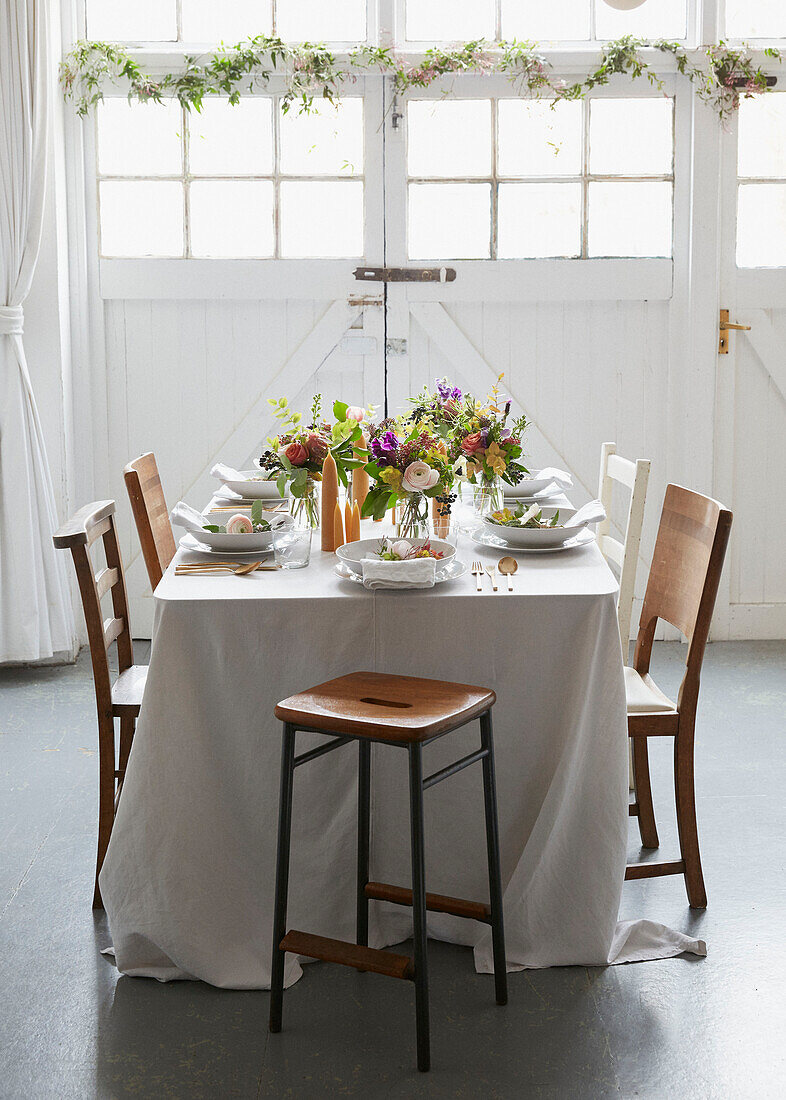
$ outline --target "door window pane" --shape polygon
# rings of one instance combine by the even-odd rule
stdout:
[[[495,36],[495,0],[406,0],[406,40],[411,41],[441,41],[470,40],[483,37],[492,40]]]
[[[668,182],[590,182],[589,187],[588,240],[588,256],[665,257],[672,255],[672,184]]]
[[[313,113],[305,114],[288,113],[280,118],[281,151],[280,158],[280,171],[286,175],[344,175],[363,174],[363,101],[358,98],[345,98],[337,109],[326,103]]]
[[[189,139],[189,164],[193,175],[259,175],[272,173],[273,161],[272,104],[270,99],[259,97],[245,97],[232,106],[226,99],[206,99],[200,113],[192,112],[188,115]]]
[[[501,183],[499,189],[498,254],[500,258],[556,257],[579,256],[581,251],[581,184],[575,183]]]
[[[190,186],[190,230],[192,255],[200,257],[270,257],[274,254],[273,187],[272,181],[212,181],[194,181]]]
[[[686,0],[649,0],[638,8],[631,10],[619,10],[612,8],[602,0],[595,0],[596,38],[600,40],[616,39],[627,34],[637,37],[650,38],[682,39],[686,38]]]
[[[740,184],[738,191],[737,234],[737,263],[739,267],[786,266],[786,182],[782,183]]]
[[[726,0],[726,35],[732,38],[773,38],[786,37],[786,4],[781,0]]]
[[[593,99],[590,104],[590,173],[595,174],[650,175],[671,173],[673,160],[673,100],[664,98],[652,99],[615,99]]]
[[[490,184],[440,183],[414,184],[409,184],[409,208],[408,231],[410,257],[420,259],[465,259],[488,258],[490,253],[489,229],[490,225]]]
[[[314,182],[310,181],[281,181],[280,189],[281,255],[285,257],[358,257],[363,255],[363,184],[359,181]]]
[[[183,184],[178,181],[102,181],[99,192],[100,200],[101,249],[103,256],[126,257],[164,256],[178,257],[183,255],[184,247]]]
[[[241,40],[261,34],[270,34],[272,27],[272,0],[234,0],[230,3],[220,0],[181,0],[181,39],[186,42],[227,42],[234,44]]]
[[[276,32],[284,41],[309,41],[313,43],[323,41],[366,41],[366,0],[277,0],[276,13]]]
[[[501,0],[502,37],[508,40],[513,39],[542,41],[553,40],[588,40],[590,32],[590,3],[582,0]]]
[[[740,104],[738,138],[738,176],[786,177],[786,94],[772,93],[742,100]]]
[[[124,98],[106,98],[97,109],[98,165],[100,175],[179,175],[182,171],[182,143],[183,113],[179,103],[173,99],[162,103],[130,103]]]
[[[422,100],[409,103],[407,135],[409,176],[418,177],[448,177],[489,175],[491,170],[492,143],[491,138],[491,100],[456,100],[444,101]]]
[[[577,102],[563,102],[552,107],[549,101],[501,100],[499,104],[498,137],[498,173],[503,176],[543,176],[580,175],[582,156],[582,105]]]
[[[174,41],[177,37],[176,0],[87,0],[87,35],[91,40],[141,41]]]

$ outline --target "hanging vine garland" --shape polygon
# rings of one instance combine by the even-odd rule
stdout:
[[[660,40],[650,42],[627,35],[602,47],[600,65],[582,80],[572,83],[552,77],[551,66],[536,43],[516,40],[490,43],[481,38],[449,49],[429,48],[415,65],[405,62],[390,49],[365,46],[354,48],[341,63],[323,44],[287,43],[278,38],[260,35],[203,57],[185,56],[183,69],[156,77],[146,74],[125,48],[111,43],[79,41],[60,64],[60,80],[65,100],[73,101],[78,115],[85,116],[103,99],[106,87],[126,84],[128,100],[161,102],[165,98],[177,98],[185,108],[199,111],[206,95],[226,96],[231,104],[266,87],[274,75],[284,76],[285,86],[281,104],[285,113],[296,103],[300,114],[310,112],[319,98],[337,105],[344,82],[356,80],[359,70],[373,70],[392,76],[398,92],[427,87],[446,76],[464,74],[505,74],[521,96],[558,100],[581,100],[595,87],[606,85],[614,75],[626,75],[633,80],[643,77],[660,90],[664,84],[640,51],[646,47],[674,56],[678,72],[689,78],[698,96],[714,109],[723,123],[738,109],[741,98],[768,91],[768,78],[746,45],[733,48],[722,42],[688,52],[677,43]],[[764,50],[765,56],[780,61],[780,51],[771,47]]]

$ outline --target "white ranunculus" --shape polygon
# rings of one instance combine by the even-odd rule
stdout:
[[[402,482],[403,488],[409,492],[421,492],[434,487],[439,480],[439,472],[431,467],[425,462],[421,460],[416,460],[409,465],[404,472]]]

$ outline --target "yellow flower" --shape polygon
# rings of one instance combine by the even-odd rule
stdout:
[[[487,448],[485,454],[485,461],[497,475],[502,475],[507,467],[507,463],[504,452],[496,442],[491,442]]]
[[[402,488],[402,480],[403,476],[401,471],[396,468],[391,466],[386,466],[380,472],[380,479],[394,491],[401,492]]]

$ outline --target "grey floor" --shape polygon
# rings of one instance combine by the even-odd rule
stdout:
[[[97,764],[91,673],[84,653],[75,668],[0,671],[0,1096],[12,1098],[417,1096],[462,1097],[783,1097],[786,1093],[786,879],[783,872],[786,841],[786,642],[711,645],[706,658],[698,736],[698,799],[709,907],[703,914],[689,911],[680,878],[626,884],[622,916],[646,916],[707,939],[709,955],[607,968],[557,968],[510,975],[510,1005],[494,1006],[490,978],[474,974],[470,950],[430,943],[433,1071],[419,1076],[414,1068],[412,986],[315,963],[285,998],[285,1031],[269,1038],[266,1028],[268,993],[217,990],[201,983],[170,983],[121,977],[99,950],[109,942],[105,919],[90,910]],[[668,743],[654,743],[652,757],[662,859],[677,853]],[[658,649],[659,681],[669,690],[677,684],[685,649],[671,643]],[[640,854],[631,823],[631,857]]]

